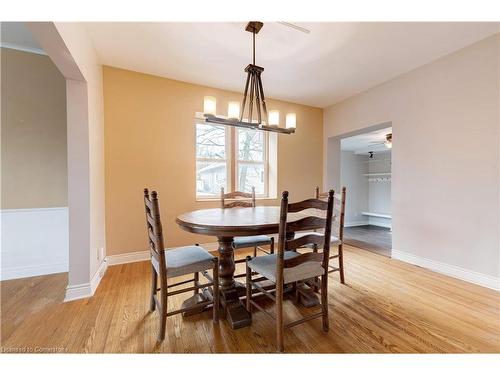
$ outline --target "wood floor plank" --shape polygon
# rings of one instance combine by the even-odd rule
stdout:
[[[329,275],[330,332],[322,332],[320,318],[285,331],[285,348],[287,352],[318,353],[427,353],[500,352],[500,293],[439,274],[428,270],[349,246],[345,246],[346,285],[340,284],[337,273]],[[66,273],[1,282],[1,346],[4,351],[27,347],[49,352],[132,353],[136,352],[189,353],[275,353],[275,323],[261,312],[254,310],[252,326],[233,331],[223,318],[218,325],[212,323],[210,310],[184,319],[181,315],[168,317],[166,337],[164,343],[156,343],[159,326],[158,312],[149,313],[150,265],[147,261],[109,267],[93,298],[63,303],[67,277]],[[293,320],[313,311],[296,305],[288,298],[285,302],[285,321]],[[178,308],[187,295],[177,295],[170,299],[169,309]],[[273,305],[266,302],[265,307],[273,312]],[[239,264],[237,269],[242,272],[245,265]],[[239,252],[238,257],[244,257],[246,252]]]

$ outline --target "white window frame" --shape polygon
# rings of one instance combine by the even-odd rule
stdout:
[[[241,191],[239,184],[239,164],[250,164],[263,165],[264,173],[264,192],[261,194],[256,194],[256,197],[265,198],[269,197],[269,134],[267,131],[263,131],[263,143],[264,141],[263,150],[263,161],[248,161],[239,159],[239,149],[238,128],[234,128],[234,138],[235,136],[234,145],[235,149],[233,155],[235,161],[234,172],[235,185],[235,190]]]
[[[220,200],[219,195],[203,194],[198,193],[196,184],[197,170],[197,164],[199,161],[204,162],[226,162],[226,183],[225,190],[226,192],[238,190],[239,181],[238,176],[239,163],[252,164],[264,164],[264,194],[255,194],[258,199],[270,199],[269,179],[270,181],[269,154],[270,135],[264,130],[264,153],[262,162],[256,162],[239,160],[238,139],[237,127],[223,125],[213,124],[215,126],[224,126],[226,140],[225,144],[226,148],[226,159],[210,158],[198,158],[196,148],[196,136],[198,124],[204,124],[204,118],[198,114],[196,114],[194,125],[195,165],[194,178],[195,176],[195,194],[196,200]]]

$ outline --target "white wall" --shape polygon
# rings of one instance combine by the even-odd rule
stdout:
[[[95,279],[101,264],[105,260],[100,256],[105,255],[104,184],[104,125],[103,102],[102,67],[99,63],[93,45],[83,23],[56,23],[55,25],[64,42],[85,78],[88,104],[88,158],[89,180],[84,182],[89,185],[89,210],[90,229],[89,260],[89,269],[84,281]],[[81,279],[70,279],[70,284],[80,284]]]
[[[104,128],[102,80],[102,67],[99,63],[92,43],[83,23],[55,23],[43,22],[28,24],[35,37],[67,79],[68,152],[68,189],[70,254],[69,259],[69,283],[66,295],[67,300],[86,297],[93,294],[105,269],[104,170]]]
[[[4,280],[48,274],[68,271],[68,207],[51,207],[49,208],[7,209],[1,211],[1,225],[2,229],[1,244],[1,269],[0,280]]]
[[[345,226],[351,226],[364,225],[368,224],[368,217],[361,214],[363,211],[367,211],[368,205],[368,179],[364,174],[368,173],[368,163],[366,163],[367,157],[363,155],[357,155],[352,151],[341,151],[341,185],[346,187],[346,203]]]
[[[392,192],[393,248],[400,257],[415,263],[430,264],[445,271],[445,266],[458,272],[464,278],[495,288],[500,288],[499,213],[499,92],[500,72],[499,67],[500,33],[488,38],[330,107],[324,110],[325,148],[329,143],[328,139],[376,124],[392,121],[394,143],[392,151]],[[332,153],[326,149],[324,155]]]

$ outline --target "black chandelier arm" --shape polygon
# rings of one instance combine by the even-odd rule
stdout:
[[[245,87],[244,92],[244,96],[243,98],[241,111],[240,116],[240,122],[242,122],[243,121],[244,113],[247,97],[249,84],[250,78],[250,72],[248,72]]]
[[[257,79],[259,83],[260,95],[262,103],[262,106],[265,118],[266,124],[268,124],[268,116],[265,98],[264,93],[264,91],[261,78],[261,72],[258,72],[257,75]]]
[[[254,91],[255,77],[252,71],[250,71],[251,77],[250,92],[249,111],[249,118],[248,120],[251,124],[252,120],[253,105],[254,95]]]
[[[257,73],[254,73],[255,87],[256,106],[257,110],[258,120],[258,124],[260,124],[262,123],[261,112],[260,99],[259,97],[260,87]]]

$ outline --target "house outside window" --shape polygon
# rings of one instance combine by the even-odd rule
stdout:
[[[221,186],[227,192],[236,190],[250,192],[255,186],[256,196],[262,198],[269,197],[269,132],[228,126],[207,124],[197,120],[196,125],[196,195],[198,199],[219,198]]]

